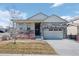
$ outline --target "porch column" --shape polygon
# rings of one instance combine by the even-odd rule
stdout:
[[[65,28],[67,27],[63,28],[63,37],[64,39],[67,38],[67,28]]]
[[[43,26],[43,22],[42,22],[40,27],[41,27],[40,31],[41,29],[41,38],[43,41],[44,37],[44,31]]]

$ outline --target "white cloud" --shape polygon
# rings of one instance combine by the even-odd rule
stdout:
[[[75,17],[69,16],[62,16],[60,17],[69,21],[73,19]]]
[[[63,5],[65,3],[54,3],[53,5],[52,3],[51,9],[53,7],[57,7]]]
[[[10,23],[11,16],[9,11],[7,10],[0,10],[0,26],[4,26],[4,27],[9,25]],[[16,10],[16,12],[19,11],[20,13],[21,14],[17,15],[17,18],[24,19],[28,16],[27,15],[25,12],[22,12],[18,10]]]

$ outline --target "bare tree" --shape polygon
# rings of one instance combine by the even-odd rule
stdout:
[[[10,9],[8,10],[11,18],[10,18],[12,22],[12,29],[13,29],[10,33],[11,38],[13,39],[13,43],[16,44],[16,33],[15,22],[14,21],[18,19],[19,19],[19,15],[22,14],[20,12],[15,10],[16,9]]]

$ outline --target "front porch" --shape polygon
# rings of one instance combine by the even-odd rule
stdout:
[[[41,25],[42,27],[41,22],[42,21],[15,21],[14,24],[15,22],[14,28],[16,35],[16,39],[32,39],[41,38],[42,34],[42,30]],[[16,28],[15,29],[15,27],[16,27]]]

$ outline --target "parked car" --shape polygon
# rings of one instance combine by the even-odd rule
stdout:
[[[4,33],[4,31],[0,30],[0,33]]]

